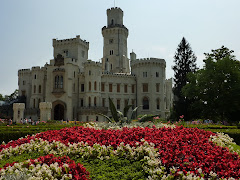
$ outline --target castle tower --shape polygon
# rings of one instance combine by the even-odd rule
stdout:
[[[120,73],[129,73],[130,71],[129,64],[129,60],[127,57],[127,44],[128,30],[123,24],[123,11],[119,8],[112,8],[107,10],[107,26],[102,27],[102,33],[104,40],[103,54],[102,63],[102,67],[103,71],[107,72]]]

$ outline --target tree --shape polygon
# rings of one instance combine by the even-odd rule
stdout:
[[[174,61],[175,65],[173,66],[174,74],[174,86],[173,90],[174,98],[173,107],[174,119],[179,118],[179,116],[184,115],[184,120],[189,120],[190,118],[189,104],[191,103],[182,93],[182,88],[188,83],[187,78],[187,74],[191,72],[195,72],[197,70],[196,61],[197,59],[191,48],[189,43],[188,43],[184,37],[183,37],[177,49],[174,57]]]
[[[192,107],[198,109],[197,112],[206,118],[210,118],[216,120],[229,120],[234,121],[240,111],[240,62],[236,60],[234,55],[232,53],[234,52],[223,46],[219,49],[214,50],[210,53],[205,53],[206,58],[204,59],[205,64],[203,68],[194,73],[189,74],[188,77],[189,83],[183,88],[183,92],[185,96],[189,99],[194,99],[196,103],[191,105]]]

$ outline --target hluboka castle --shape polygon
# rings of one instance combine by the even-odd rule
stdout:
[[[138,110],[138,114],[160,114],[163,118],[169,115],[173,97],[172,92],[172,79],[166,80],[165,73],[166,63],[164,59],[153,58],[137,59],[134,52],[130,53],[130,60],[128,57],[127,46],[128,30],[123,23],[123,11],[119,8],[112,8],[107,10],[107,26],[102,27],[102,34],[104,43],[103,50],[103,56],[100,63],[88,59],[89,42],[81,39],[79,35],[74,38],[61,40],[53,39],[54,57],[49,64],[45,63],[44,67],[33,67],[30,69],[19,69],[18,74],[19,96],[26,96],[26,102],[25,106],[24,117],[35,119],[39,119],[40,113],[39,109],[48,107],[40,107],[42,102],[51,109],[49,119],[60,120],[64,119],[86,121],[104,121],[103,117],[98,115],[99,113],[111,115],[108,105],[109,105],[108,98],[112,99],[117,109],[121,111],[128,104],[132,104],[134,107],[142,105]]]

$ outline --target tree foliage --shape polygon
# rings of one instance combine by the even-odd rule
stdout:
[[[173,109],[175,116],[174,118],[178,118],[181,114],[185,116],[185,120],[187,120],[190,118],[189,107],[190,102],[189,101],[182,93],[182,89],[187,83],[187,74],[190,72],[194,72],[197,70],[196,61],[197,59],[191,48],[189,43],[188,43],[184,37],[183,37],[177,49],[174,57],[174,61],[175,65],[173,66],[174,74],[174,89],[173,87],[174,98]]]
[[[240,110],[240,62],[236,60],[234,55],[232,53],[234,52],[223,46],[219,49],[214,50],[210,53],[205,53],[205,64],[203,68],[194,73],[189,74],[188,77],[189,82],[183,89],[184,95],[195,102],[191,104],[192,109],[195,109],[195,118],[198,118],[202,116],[216,120],[230,120],[234,121]]]

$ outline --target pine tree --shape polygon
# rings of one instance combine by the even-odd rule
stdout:
[[[177,49],[174,57],[174,61],[175,65],[172,67],[174,71],[174,85],[173,92],[174,96],[173,111],[175,117],[173,118],[178,118],[182,115],[184,115],[184,119],[186,120],[190,120],[190,114],[189,110],[190,104],[191,102],[184,96],[182,92],[182,88],[187,84],[187,74],[190,72],[194,72],[197,70],[196,61],[197,59],[191,48],[189,43],[188,43],[184,37],[183,37]]]

